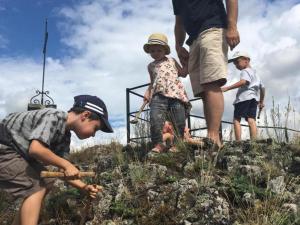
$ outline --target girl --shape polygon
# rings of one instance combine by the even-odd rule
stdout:
[[[164,34],[157,33],[150,35],[150,36],[147,43],[144,46],[144,51],[149,54],[155,60],[148,65],[148,70],[151,83],[145,93],[144,100],[150,103],[150,109],[151,139],[154,145],[152,152],[160,153],[165,150],[165,146],[163,145],[162,130],[164,123],[168,118],[173,123],[175,131],[175,138],[178,137],[183,138],[185,123],[186,106],[190,104],[186,92],[182,83],[179,78],[179,76],[186,77],[188,73],[187,65],[182,68],[176,61],[175,59],[165,56],[171,53],[167,38]]]

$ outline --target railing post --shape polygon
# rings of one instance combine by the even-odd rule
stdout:
[[[223,138],[222,133],[222,121],[220,123],[219,132],[219,136],[221,143]]]
[[[191,127],[191,119],[190,114],[188,111],[187,118],[187,122],[189,124],[187,124],[190,131]]]
[[[284,130],[285,131],[285,135],[286,143],[288,143],[289,142],[288,131],[286,126]]]
[[[129,93],[130,95],[129,88],[126,88],[126,111],[127,119],[126,117],[127,123],[127,143],[130,143],[130,98]]]

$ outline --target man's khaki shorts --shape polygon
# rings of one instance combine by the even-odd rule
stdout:
[[[211,83],[216,82],[219,86],[223,86],[226,82],[227,73],[228,53],[228,47],[225,35],[225,29],[219,28],[211,28],[206,30],[199,34],[198,38],[194,41],[190,47],[189,60],[189,71],[191,83],[193,91],[195,97],[201,96],[205,91],[209,90],[209,86],[205,85]]]

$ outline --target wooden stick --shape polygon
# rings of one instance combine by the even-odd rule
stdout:
[[[138,113],[135,114],[135,118],[134,119],[129,122],[133,124],[139,123],[138,122],[138,120],[140,115],[144,108],[148,103],[147,101],[144,101],[138,112]]]
[[[63,172],[55,172],[45,171],[41,171],[40,177],[41,176],[43,178],[67,178]],[[79,172],[79,177],[95,177],[95,172],[92,172],[88,171],[90,172]]]
[[[261,111],[262,113],[262,108],[259,108],[257,119],[260,119]]]

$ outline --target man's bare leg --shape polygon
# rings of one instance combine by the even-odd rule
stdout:
[[[250,137],[251,140],[253,140],[257,138],[257,128],[255,119],[251,118],[247,118],[249,119],[247,120],[249,125]]]
[[[234,117],[233,124],[234,122],[234,127],[235,137],[236,141],[241,141],[241,130],[240,119],[235,119]]]
[[[205,90],[208,90],[203,93],[203,100],[204,112],[208,130],[207,137],[211,139],[217,144],[221,147],[221,143],[219,135],[219,130],[222,117],[224,109],[224,100],[223,93],[218,83],[212,83],[208,84],[205,84]]]
[[[25,199],[22,204],[19,212],[14,221],[12,225],[37,225],[38,223],[39,216],[42,203],[46,193],[46,188],[44,188],[37,192],[36,192],[30,196]]]

